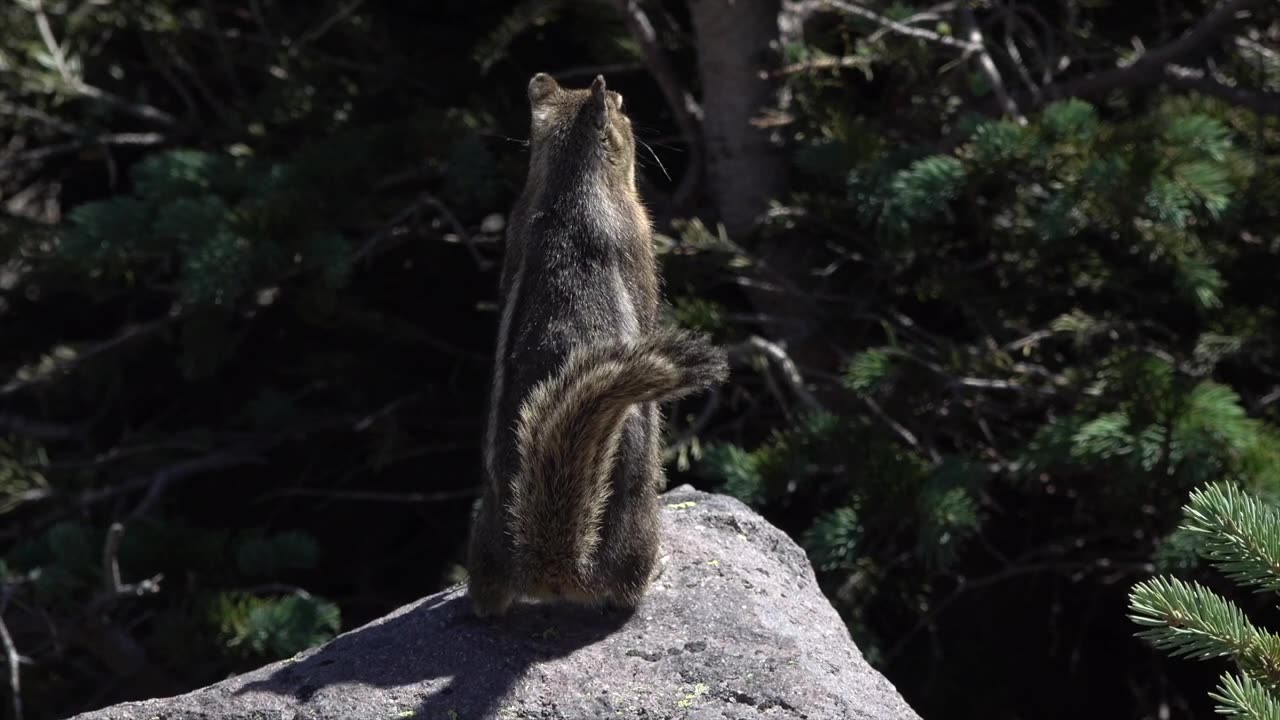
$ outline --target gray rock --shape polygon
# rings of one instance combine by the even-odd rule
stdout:
[[[77,716],[76,720],[354,720],[522,718],[618,718],[716,720],[774,718],[919,720],[889,682],[865,662],[833,608],[820,592],[805,554],[785,535],[736,500],[681,487],[665,495],[664,572],[634,615],[561,606],[517,606],[503,621],[474,620],[462,586],[438,593],[295,657],[179,697],[124,704]]]

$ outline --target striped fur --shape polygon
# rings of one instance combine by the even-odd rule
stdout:
[[[727,370],[723,356],[695,336],[665,331],[637,343],[594,345],[575,348],[561,373],[534,388],[521,408],[517,433],[521,461],[508,505],[517,567],[539,569],[539,581],[552,587],[588,588],[600,581],[593,569],[600,539],[600,522],[612,492],[611,481],[625,419],[637,403],[670,401],[723,380]]]
[[[468,550],[469,590],[477,615],[501,614],[516,597],[634,605],[646,589],[658,550],[658,493],[664,486],[659,403],[721,381],[727,372],[723,352],[699,336],[659,329],[659,282],[650,219],[635,190],[635,141],[620,98],[598,77],[589,90],[563,90],[548,76],[539,74],[530,81],[531,155],[526,184],[510,215],[500,289],[502,307],[484,448],[486,483],[474,516]]]

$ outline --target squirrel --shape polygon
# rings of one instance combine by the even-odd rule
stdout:
[[[481,617],[504,614],[516,598],[634,609],[652,582],[659,550],[659,493],[665,488],[659,404],[723,383],[729,373],[725,353],[702,334],[659,327],[660,290],[650,217],[636,189],[635,139],[619,93],[607,89],[603,75],[595,78],[589,89],[563,89],[549,74],[537,73],[527,84],[531,114],[530,159],[526,184],[511,211],[499,288],[501,310],[484,447],[485,486],[473,517],[467,552],[468,590],[474,612]]]

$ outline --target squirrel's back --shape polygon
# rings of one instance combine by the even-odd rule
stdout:
[[[532,113],[531,156],[527,183],[511,214],[500,291],[502,302],[489,418],[484,443],[486,486],[473,527],[470,554],[471,592],[479,613],[502,611],[515,595],[613,601],[632,605],[647,586],[657,547],[657,493],[662,483],[659,403],[724,378],[724,355],[697,337],[658,330],[658,279],[650,219],[636,191],[634,138],[619,95],[609,91],[599,76],[589,90],[566,90],[541,73],[528,85]]]

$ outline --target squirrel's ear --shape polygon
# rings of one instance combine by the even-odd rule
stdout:
[[[592,105],[595,112],[595,118],[598,126],[603,127],[607,124],[610,110],[612,105],[603,75],[597,75],[591,86]]]
[[[535,107],[545,102],[553,96],[559,93],[562,90],[556,80],[546,73],[537,73],[531,79],[528,86],[528,94],[531,105]]]

